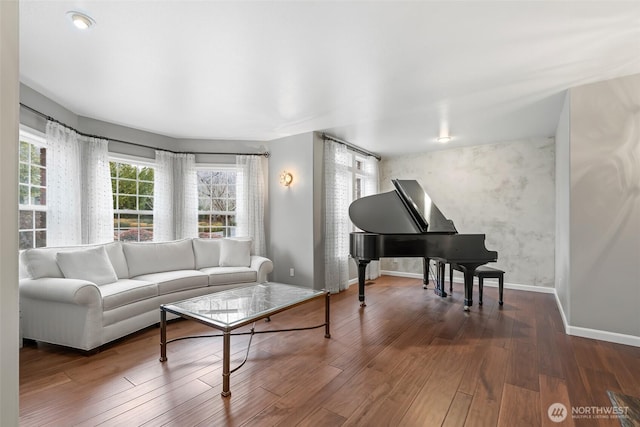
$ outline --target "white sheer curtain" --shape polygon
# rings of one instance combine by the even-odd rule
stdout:
[[[364,162],[364,182],[362,196],[367,196],[379,193],[379,162],[374,156],[367,156]],[[378,278],[380,275],[380,261],[371,261],[368,265],[366,270],[365,277],[368,280],[372,280]]]
[[[81,170],[81,193],[83,198],[82,205],[82,243],[105,243],[114,240],[113,196],[111,182],[107,140],[90,137],[79,136],[80,144]]]
[[[46,126],[46,138],[47,148],[46,152],[47,170],[47,246],[61,246],[82,244],[82,230],[81,223],[82,211],[81,207],[80,160],[80,150],[77,132],[49,120]]]
[[[324,146],[325,179],[324,183],[325,199],[325,287],[334,294],[349,287],[349,234],[350,222],[348,214],[352,181],[350,169],[351,156],[346,146],[327,139]]]
[[[49,121],[46,126],[47,158],[47,246],[59,246],[107,242],[113,240],[113,213],[107,141],[78,135],[75,131],[57,123]]]
[[[252,156],[240,155],[236,157],[237,176],[236,183],[236,208],[237,236],[250,236],[252,239],[252,253],[256,255],[266,256],[266,248],[264,218],[264,209],[266,198],[265,174],[266,170],[266,158],[262,156],[250,155]]]
[[[155,155],[156,165],[154,175],[154,241],[165,241],[193,237],[197,237],[197,222],[198,212],[197,189],[197,174],[195,164],[195,156],[191,154],[179,154],[156,150]]]

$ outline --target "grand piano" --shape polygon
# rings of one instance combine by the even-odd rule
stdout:
[[[438,277],[435,282],[435,293],[440,296],[447,297],[444,287],[444,265],[449,262],[464,274],[464,308],[467,312],[472,305],[472,292],[474,272],[478,266],[497,260],[497,252],[485,249],[485,234],[459,234],[451,220],[447,219],[416,180],[392,180],[395,190],[390,192],[363,197],[352,202],[349,208],[349,215],[353,224],[363,232],[350,232],[350,254],[358,266],[359,302],[365,307],[365,270],[370,261],[386,257],[423,257],[423,270],[425,288],[428,283],[430,259],[437,261]]]

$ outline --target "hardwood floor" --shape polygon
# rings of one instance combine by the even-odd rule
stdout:
[[[607,389],[640,398],[640,348],[564,335],[561,318],[553,295],[506,290],[502,309],[497,304],[497,288],[485,287],[484,306],[474,305],[470,313],[462,311],[463,287],[455,284],[453,296],[445,299],[435,296],[432,289],[423,291],[420,280],[384,276],[367,286],[367,308],[359,308],[356,286],[331,298],[331,339],[324,339],[324,329],[255,335],[247,364],[231,376],[231,398],[221,398],[221,338],[183,340],[168,345],[168,362],[159,363],[159,328],[153,327],[119,341],[90,356],[56,346],[28,344],[20,351],[20,425],[83,426],[105,425],[238,426],[546,426],[620,426],[619,420],[567,418],[563,423],[552,423],[546,412],[552,403],[563,403],[569,411],[574,406],[610,406]],[[278,314],[268,323],[259,323],[256,329],[277,329],[321,323],[325,312],[322,300]],[[213,332],[205,326],[179,319],[169,324],[168,337]],[[232,337],[232,366],[243,358],[248,336]]]

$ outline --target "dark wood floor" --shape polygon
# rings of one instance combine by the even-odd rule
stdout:
[[[308,426],[527,426],[550,425],[620,426],[619,420],[569,418],[556,425],[547,417],[547,408],[556,401],[567,406],[610,406],[607,390],[640,397],[640,348],[626,346],[565,335],[553,295],[505,290],[505,306],[497,306],[497,289],[485,287],[484,306],[474,305],[470,313],[462,311],[462,286],[456,285],[453,298],[440,299],[414,279],[383,277],[367,286],[367,308],[359,308],[356,286],[331,298],[332,339],[324,339],[322,330],[255,335],[248,363],[231,377],[231,398],[221,398],[221,342],[219,338],[178,341],[168,345],[168,363],[159,363],[159,328],[152,327],[104,348],[90,357],[57,346],[29,344],[20,351],[20,425],[85,426],[103,425]],[[258,329],[276,329],[321,323],[325,312],[321,300],[274,316],[271,323],[259,323]],[[169,324],[168,338],[195,333],[211,333],[209,329],[193,322],[179,320]],[[234,360],[241,360],[248,337],[232,337]]]

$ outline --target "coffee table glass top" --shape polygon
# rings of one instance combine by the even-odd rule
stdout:
[[[277,313],[280,309],[326,295],[328,292],[291,285],[266,282],[249,286],[222,291],[169,304],[162,305],[167,311],[179,314],[185,314],[203,321],[212,326],[224,329],[232,329],[253,320],[268,316],[271,313]]]

